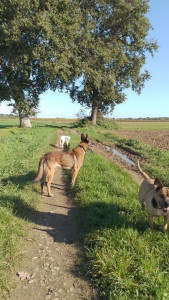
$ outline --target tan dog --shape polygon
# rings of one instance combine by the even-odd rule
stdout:
[[[164,217],[164,221],[162,226],[160,226],[161,231],[162,230],[166,230],[167,228],[167,223],[169,219],[169,189],[168,187],[164,187],[162,183],[157,178],[154,180],[149,178],[149,176],[144,172],[142,170],[138,160],[138,168],[140,172],[144,178],[143,182],[142,182],[139,190],[138,197],[142,205],[142,206],[146,206],[148,215],[148,220],[150,228],[153,229],[153,217],[155,216],[159,217],[162,216]]]
[[[58,166],[64,169],[72,169],[72,180],[71,182],[72,186],[74,185],[77,175],[83,163],[84,157],[89,144],[88,135],[85,137],[83,133],[81,135],[81,141],[79,145],[75,148],[74,149],[67,152],[63,152],[57,151],[47,153],[40,159],[38,171],[37,175],[33,182],[38,182],[40,179],[41,183],[41,194],[44,194],[43,187],[45,183],[46,179],[48,179],[47,186],[48,196],[51,197],[52,195],[50,189],[51,183],[53,179],[56,166]]]

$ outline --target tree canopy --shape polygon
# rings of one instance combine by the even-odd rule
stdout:
[[[157,43],[147,39],[147,35],[152,28],[150,23],[146,15],[149,9],[148,0],[105,0],[97,1],[93,0],[87,1],[79,1],[79,5],[82,16],[81,33],[81,39],[79,43],[79,49],[82,61],[82,76],[79,81],[74,81],[69,88],[70,95],[73,101],[76,101],[91,108],[92,112],[91,117],[94,125],[96,122],[96,117],[99,110],[104,113],[113,110],[115,105],[125,100],[125,89],[131,87],[135,92],[140,93],[146,80],[150,79],[150,73],[146,70],[142,70],[146,60],[146,54],[150,52],[151,56],[157,49]]]
[[[76,45],[74,42],[75,35],[77,34],[79,25],[79,15],[77,3],[70,0],[64,0],[60,1],[54,0],[1,0],[0,5],[0,101],[9,101],[14,100],[14,108],[19,111],[19,115],[28,114],[33,109],[37,108],[39,101],[39,95],[48,89],[61,89],[66,84],[70,83],[79,73],[79,67],[78,56],[76,53]]]
[[[0,5],[0,101],[14,101],[14,108],[18,110],[20,117],[37,109],[39,101],[39,95],[49,89],[53,90],[67,88],[72,100],[91,108],[93,124],[95,123],[98,110],[105,113],[113,109],[115,105],[125,100],[125,89],[130,87],[139,94],[150,76],[149,72],[143,69],[147,53],[153,55],[157,48],[156,42],[147,39],[148,34],[151,29],[151,25],[146,15],[149,8],[148,4],[149,0],[57,0],[1,0]]]

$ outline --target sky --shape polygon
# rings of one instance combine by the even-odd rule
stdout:
[[[140,95],[129,89],[125,91],[127,100],[121,104],[115,106],[114,112],[106,117],[119,118],[137,118],[169,117],[169,40],[168,32],[169,28],[169,0],[150,0],[150,9],[147,16],[154,30],[149,33],[148,39],[152,38],[157,42],[159,47],[158,52],[154,52],[154,57],[147,55],[147,61],[143,68],[148,70],[151,76],[150,80],[146,81],[145,85]],[[90,115],[90,111],[76,102],[73,103],[68,94],[66,93],[48,91],[40,96],[39,112],[36,116],[40,118],[76,118],[76,114],[82,109],[86,112],[86,115]],[[11,108],[8,107],[4,101],[0,106],[0,114],[7,114],[11,112]]]

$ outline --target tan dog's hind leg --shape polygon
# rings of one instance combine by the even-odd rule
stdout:
[[[48,175],[48,179],[47,186],[48,196],[51,197],[54,195],[52,194],[50,188],[54,175],[55,170],[53,167],[50,171],[50,173]]]
[[[43,191],[44,181],[41,181],[41,195],[44,195],[44,189]]]
[[[46,181],[48,170],[47,166],[45,166],[44,169],[43,175],[40,181],[41,183],[41,195],[44,195],[45,194],[43,188]]]

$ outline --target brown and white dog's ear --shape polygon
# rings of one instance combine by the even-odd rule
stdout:
[[[154,186],[156,191],[157,191],[163,188],[163,185],[161,181],[157,178],[154,180]]]

